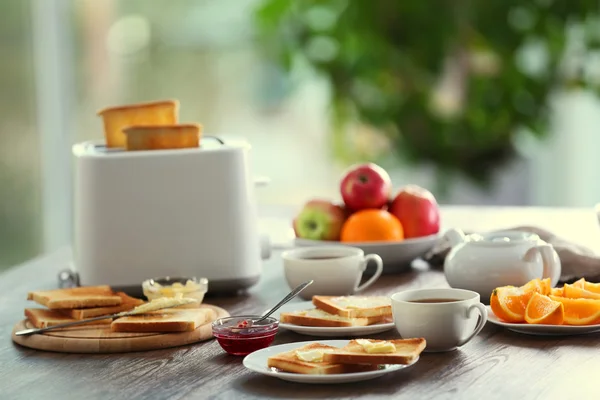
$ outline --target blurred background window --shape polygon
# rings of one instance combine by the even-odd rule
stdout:
[[[432,189],[443,204],[589,206],[600,200],[600,182],[595,175],[600,166],[600,108],[594,92],[600,76],[600,52],[585,46],[589,36],[600,37],[597,2],[545,0],[504,2],[501,7],[490,1],[477,6],[477,18],[499,18],[498,10],[508,10],[503,20],[489,26],[481,39],[513,32],[510,37],[520,44],[516,63],[529,77],[543,72],[550,53],[548,46],[563,39],[522,33],[537,30],[541,20],[570,43],[562,70],[577,69],[577,79],[568,90],[552,92],[552,107],[543,141],[531,135],[515,135],[516,156],[481,184],[475,183],[462,173],[440,180],[440,166],[433,163],[408,163],[399,154],[396,142],[359,118],[347,126],[341,139],[331,126],[331,99],[338,94],[331,80],[331,69],[314,67],[343,65],[352,54],[338,42],[341,35],[357,39],[356,56],[372,70],[387,70],[380,58],[370,59],[367,44],[384,43],[388,32],[357,24],[356,14],[373,24],[386,15],[366,14],[356,5],[370,2],[327,1],[249,0],[3,0],[0,4],[0,256],[0,270],[71,242],[71,143],[102,138],[102,125],[95,111],[109,105],[176,97],[181,103],[181,121],[200,121],[208,133],[246,139],[252,143],[254,173],[271,178],[271,184],[256,193],[262,209],[272,205],[299,206],[311,196],[338,198],[338,178],[349,162],[359,159],[375,159],[387,167],[396,186],[413,182]],[[372,108],[382,107],[382,88],[354,80],[353,87]],[[426,11],[415,1],[377,2],[403,8],[399,14],[418,21]],[[481,51],[468,60],[481,71],[493,73],[497,60],[491,52]],[[424,58],[440,45],[436,34],[425,29],[413,51],[423,49]],[[284,68],[286,61],[272,56],[268,33],[297,60],[289,71]],[[452,64],[441,55],[437,66],[451,77],[440,81],[440,88],[451,87],[461,77],[452,76]],[[494,112],[513,113],[533,105],[526,93],[516,100],[515,110],[501,106]],[[553,16],[572,10],[582,17],[562,32],[564,23]],[[479,132],[493,134],[493,127],[484,125],[489,120],[474,112],[471,121],[484,120]],[[432,17],[431,25],[451,29],[441,22]],[[388,18],[377,26],[395,26]],[[452,105],[441,95],[438,104]],[[402,27],[388,34],[402,36]],[[542,80],[544,89],[555,82]]]

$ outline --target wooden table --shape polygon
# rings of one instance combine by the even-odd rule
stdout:
[[[596,380],[600,369],[600,334],[553,338],[520,335],[488,324],[474,340],[453,353],[424,353],[416,365],[371,381],[339,385],[310,385],[285,382],[247,371],[241,364],[242,358],[226,355],[214,340],[195,345],[158,351],[112,355],[77,355],[42,352],[22,348],[12,343],[10,333],[14,324],[21,318],[28,290],[54,288],[57,284],[57,271],[65,267],[71,256],[69,249],[63,249],[0,274],[0,332],[4,339],[0,344],[0,399],[7,399],[233,399],[273,398],[282,399],[387,398],[410,399],[541,399],[545,400],[598,399],[600,395]],[[497,228],[517,223],[535,224],[554,229],[564,224],[560,233],[568,237],[585,236],[591,244],[590,235],[598,235],[595,220],[589,210],[545,210],[495,209]],[[287,293],[288,289],[283,277],[279,256],[276,252],[266,264],[261,282],[246,294],[236,297],[209,297],[205,301],[224,307],[233,314],[263,311]],[[423,267],[404,274],[383,276],[367,294],[389,294],[411,287],[443,287],[448,286],[441,272]],[[471,216],[471,220],[481,224],[482,218],[490,218],[490,210],[474,212],[482,217],[473,219],[473,210],[452,208],[445,211],[446,222]],[[287,331],[280,331],[274,344],[313,339]],[[386,338],[397,337],[394,330],[373,337]],[[572,228],[578,225],[589,231],[586,235]],[[514,222],[506,215],[518,216],[521,212],[521,219]],[[534,221],[526,216],[537,215]]]

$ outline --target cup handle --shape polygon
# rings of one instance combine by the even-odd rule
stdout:
[[[467,318],[469,318],[474,310],[477,309],[481,316],[481,317],[473,332],[465,339],[458,343],[460,347],[468,342],[482,330],[486,323],[488,319],[488,313],[486,308],[482,303],[477,303],[472,305],[467,309],[466,314]]]
[[[362,285],[357,285],[355,288],[355,292],[360,292],[370,286],[381,276],[383,269],[383,262],[380,256],[376,254],[369,254],[364,257],[362,268],[363,274],[370,260],[375,261],[376,265],[376,271],[374,275],[366,282]]]

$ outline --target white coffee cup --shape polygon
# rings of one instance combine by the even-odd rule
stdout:
[[[315,247],[303,247],[283,252],[282,255],[284,266],[285,277],[289,286],[293,288],[306,281],[313,280],[314,282],[300,293],[300,298],[311,299],[313,295],[336,296],[349,295],[360,292],[373,284],[381,275],[383,268],[383,262],[380,256],[376,254],[365,255],[362,249],[346,246],[319,246]],[[377,270],[364,284],[360,285],[361,279],[370,261],[374,261]]]
[[[480,301],[480,294],[468,290],[449,288],[441,288],[439,289],[419,289],[402,291],[392,295],[392,309],[394,322],[398,331],[403,338],[421,337],[426,339],[427,344],[425,351],[434,352],[449,351],[454,350],[468,342],[479,333],[487,321],[487,309]]]

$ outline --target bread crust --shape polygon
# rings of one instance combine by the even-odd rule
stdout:
[[[388,299],[386,296],[313,296],[312,303],[318,308],[330,313],[349,318],[384,316],[388,316],[392,314],[391,305],[391,299],[389,305],[369,307],[367,308],[344,308],[335,303],[335,299],[350,299],[354,297],[361,298]]]
[[[292,312],[288,313],[280,313],[280,321],[283,323],[287,323],[301,326],[322,327],[341,327],[362,326],[366,326],[382,322],[386,319],[386,316],[380,316],[360,318],[353,318],[349,321],[329,319],[297,314],[297,312]]]
[[[160,100],[156,101],[135,103],[123,105],[113,106],[103,108],[97,111],[97,115],[100,116],[113,112],[121,112],[141,109],[146,108],[164,107],[163,106],[178,108],[179,106],[179,101],[174,99],[167,99],[165,100]]]
[[[312,343],[287,352],[277,354],[268,358],[267,365],[270,368],[275,368],[284,372],[303,374],[320,375],[339,374],[346,373],[370,371],[377,369],[377,365],[357,365],[323,362],[309,362],[300,360],[296,355],[296,351],[323,350],[330,351],[338,349],[335,347],[319,343]]]
[[[356,340],[352,340],[343,348],[332,352],[324,354],[323,360],[331,363],[354,364],[372,364],[376,365],[387,364],[411,364],[416,360],[426,347],[426,340],[423,338],[413,338],[409,339],[404,339],[386,340],[396,345],[396,351],[393,353],[367,353],[362,346]],[[372,342],[387,342],[384,340],[366,339]]]
[[[119,306],[102,307],[79,309],[63,309],[57,310],[71,318],[79,320],[105,315],[108,315],[130,310],[144,303],[143,300],[128,296],[128,295],[122,292],[117,292],[116,295],[122,298],[122,302]]]
[[[60,309],[92,308],[96,307],[115,306],[122,304],[122,298],[114,293],[109,286],[90,286],[88,287],[81,287],[29,292],[27,299],[32,300],[53,310]]]
[[[35,328],[43,328],[51,326],[55,326],[64,323],[76,321],[76,320],[69,317],[58,311],[45,309],[31,308],[26,308],[23,313]],[[88,325],[105,325],[111,323],[113,319],[105,319],[103,320],[80,324],[83,326]]]

